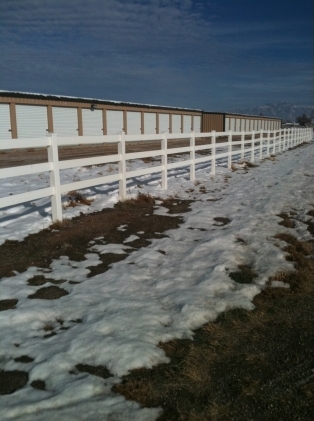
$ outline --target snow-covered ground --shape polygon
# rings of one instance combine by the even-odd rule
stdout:
[[[89,267],[100,264],[99,253],[120,253],[132,245],[133,237],[123,246],[108,244],[100,237],[91,243],[83,262],[73,262],[65,255],[52,262],[49,270],[31,266],[24,272],[1,280],[1,299],[18,299],[17,308],[0,312],[1,334],[0,368],[6,370],[26,370],[29,374],[28,385],[12,394],[1,396],[1,420],[20,419],[24,421],[37,420],[155,420],[161,409],[145,409],[111,392],[111,387],[133,368],[148,367],[169,361],[157,343],[175,338],[193,338],[192,330],[217,317],[220,312],[236,307],[253,309],[252,299],[265,284],[269,276],[280,270],[293,269],[292,263],[285,260],[280,241],[274,238],[275,232],[290,232],[302,239],[310,239],[305,222],[310,218],[306,213],[314,207],[314,142],[303,147],[277,155],[275,161],[267,160],[246,172],[242,170],[232,172],[222,163],[217,167],[215,176],[210,175],[210,167],[199,166],[196,172],[197,182],[192,184],[184,170],[171,173],[168,191],[161,190],[159,176],[145,176],[128,182],[129,194],[136,195],[139,190],[160,197],[176,195],[183,199],[192,199],[191,211],[183,215],[185,221],[178,229],[167,231],[167,238],[153,240],[150,246],[130,253],[126,259],[114,265],[106,272],[87,279]],[[0,211],[1,243],[7,238],[21,240],[28,234],[50,225],[50,204],[46,198],[32,203],[24,204]],[[83,193],[94,200],[91,205],[65,209],[64,214],[68,218],[83,212],[93,212],[116,203],[118,190],[116,185],[87,189]],[[54,301],[28,299],[38,288],[26,282],[37,274],[55,280],[67,279],[62,286],[69,294]],[[45,175],[29,178],[12,178],[2,187],[5,195],[45,183]],[[228,276],[228,272],[236,270],[239,264],[249,265],[259,274],[253,284],[238,284]],[[105,365],[113,376],[105,380],[86,373],[69,374],[80,363],[92,365]],[[86,172],[106,172],[106,166],[71,170],[62,174],[63,180],[86,176]],[[281,220],[277,215],[291,210],[295,212],[296,226],[293,230],[277,225]],[[38,378],[46,382],[46,391],[33,389],[29,384]],[[57,335],[43,339],[45,325],[52,325]],[[22,355],[31,356],[35,360],[25,365],[13,360]],[[215,221],[215,217],[227,217],[231,222],[225,225]],[[160,205],[154,211],[166,215],[167,210]]]

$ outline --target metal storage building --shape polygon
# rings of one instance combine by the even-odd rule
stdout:
[[[165,131],[170,133],[194,130],[196,132],[201,132],[202,110],[119,102],[85,98],[66,97],[27,93],[0,91],[0,138],[42,137],[48,132],[54,132],[64,136],[72,136],[117,134],[123,130],[128,134],[155,134]]]
[[[209,132],[213,130],[218,132],[222,132],[231,130],[234,131],[238,131],[267,130],[277,130],[281,128],[281,119],[269,117],[224,113],[207,112],[203,112],[203,117],[202,132]]]
[[[173,133],[208,132],[215,130],[219,132],[231,130],[235,131],[266,130],[273,130],[281,128],[281,119],[258,116],[247,116],[236,114],[206,112],[199,109],[195,109],[111,101],[95,99],[5,91],[0,91],[0,139],[10,138],[37,137],[45,136],[47,132],[54,132],[63,136],[102,135],[116,134],[124,130],[126,134],[153,134],[165,132]]]

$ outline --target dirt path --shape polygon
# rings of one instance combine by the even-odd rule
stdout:
[[[13,149],[0,152],[0,168],[4,168],[17,166],[28,165],[47,162],[47,149],[43,148],[28,148],[24,149]],[[73,146],[65,146],[59,148],[59,157],[60,161],[66,160],[92,157],[99,156],[106,156],[118,153],[117,146],[116,144],[97,144]],[[157,150],[161,148],[161,141],[147,141],[143,142],[126,142],[126,152],[129,153],[144,151]],[[184,140],[172,140],[168,141],[168,148],[176,148],[189,146],[189,140],[182,139]],[[197,145],[211,144],[208,139],[197,139],[196,144]],[[226,141],[226,138],[220,138],[219,142]],[[14,144],[14,140],[12,140],[12,145]]]

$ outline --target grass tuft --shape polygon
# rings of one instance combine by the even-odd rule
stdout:
[[[155,203],[155,199],[150,194],[146,193],[138,193],[137,197],[135,198],[130,198],[122,200],[118,203],[125,205],[129,205],[148,204],[153,204]]]

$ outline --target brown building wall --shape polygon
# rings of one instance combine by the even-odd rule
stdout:
[[[222,114],[203,113],[202,124],[202,132],[210,132],[213,130],[217,131],[215,132],[220,132],[224,131],[224,114]]]

